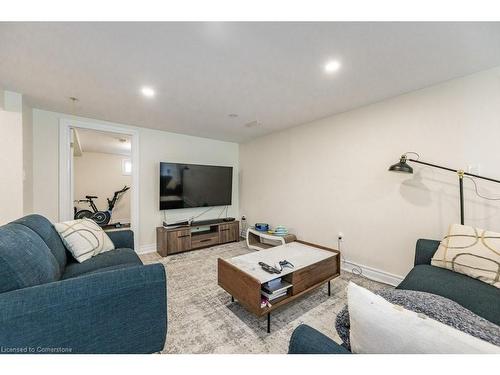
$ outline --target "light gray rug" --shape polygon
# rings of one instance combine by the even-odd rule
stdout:
[[[332,282],[332,296],[328,298],[326,285],[274,311],[271,316],[271,334],[266,333],[267,322],[265,317],[259,318],[248,312],[236,302],[232,303],[230,295],[217,285],[217,258],[228,258],[251,252],[243,241],[170,256],[163,258],[156,253],[140,255],[145,264],[160,262],[166,267],[167,273],[168,303],[168,330],[166,344],[162,353],[177,353],[181,354],[204,353],[242,354],[251,353],[286,353],[288,349],[288,342],[293,331],[301,322],[312,326],[338,342],[340,341],[335,331],[335,318],[346,302],[346,287],[349,279],[371,290],[390,287],[346,272]]]

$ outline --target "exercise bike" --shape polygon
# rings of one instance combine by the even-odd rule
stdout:
[[[118,191],[115,191],[112,199],[107,198],[108,205],[108,209],[105,211],[99,211],[96,206],[93,200],[99,198],[96,196],[85,196],[86,199],[80,200],[75,200],[75,203],[88,203],[92,211],[87,209],[83,209],[79,210],[74,206],[74,219],[78,219],[89,218],[96,222],[98,225],[103,226],[109,224],[115,204],[121,196],[123,194],[131,188],[124,185],[124,188]]]

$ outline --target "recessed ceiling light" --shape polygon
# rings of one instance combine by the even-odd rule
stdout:
[[[141,93],[146,97],[150,97],[150,98],[155,96],[155,90],[150,87],[142,87],[141,89]]]
[[[257,127],[262,125],[263,124],[256,120],[245,124],[244,126],[248,128],[250,128]]]
[[[325,72],[329,74],[336,72],[340,69],[341,65],[339,61],[337,60],[331,60],[326,63],[324,67]]]

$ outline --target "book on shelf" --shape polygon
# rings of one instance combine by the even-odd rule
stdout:
[[[262,287],[262,291],[273,295],[284,291],[286,294],[286,292],[292,285],[291,283],[284,281],[283,282],[280,277],[279,282],[275,282],[276,279],[263,284]]]
[[[265,297],[270,301],[274,300],[276,299],[287,295],[287,290],[284,290],[280,292],[274,293],[268,293],[262,290],[261,291],[261,295]]]
[[[281,280],[281,276],[280,278],[273,279],[267,282],[266,285],[270,287],[275,287],[281,284],[282,278]]]

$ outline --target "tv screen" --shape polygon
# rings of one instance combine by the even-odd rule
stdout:
[[[232,178],[233,168],[231,167],[198,165],[188,164],[166,163],[162,162],[160,165],[160,210],[187,208],[231,205],[232,189]]]

